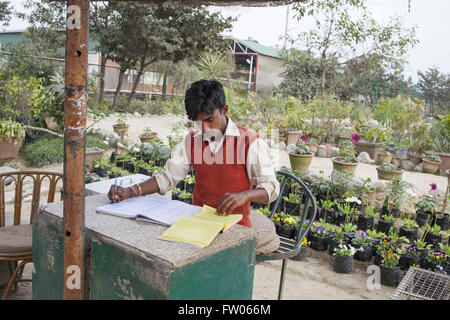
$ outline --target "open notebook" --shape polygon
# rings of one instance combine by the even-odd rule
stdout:
[[[201,211],[203,207],[191,205],[177,200],[168,200],[145,196],[140,196],[127,199],[113,205],[113,203],[101,206],[96,208],[96,212],[100,213],[113,215],[128,218],[170,226],[181,216],[189,217]]]
[[[201,211],[190,217],[183,216],[178,218],[173,225],[166,230],[160,237],[160,239],[172,241],[176,241],[193,245],[200,247],[206,247],[212,242],[219,232],[228,230],[242,219],[242,214],[231,214],[227,216],[222,216],[216,215],[216,209],[206,205],[204,205]]]

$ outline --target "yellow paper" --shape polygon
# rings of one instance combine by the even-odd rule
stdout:
[[[220,216],[216,214],[216,209],[207,205],[203,205],[202,210],[198,213],[193,216],[194,217],[199,218],[210,221],[213,221],[221,224],[224,230],[228,229],[229,228],[240,221],[242,218],[242,214],[231,214],[227,216]]]
[[[160,237],[162,239],[181,242],[201,247],[205,247],[209,245],[223,228],[223,226],[219,223],[193,217],[187,217],[181,216],[176,220],[174,224],[165,231]]]

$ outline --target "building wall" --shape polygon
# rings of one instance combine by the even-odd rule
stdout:
[[[281,74],[284,70],[283,60],[262,55],[258,55],[257,69],[256,74],[256,90],[259,92],[268,92],[275,88],[282,82],[283,78]]]

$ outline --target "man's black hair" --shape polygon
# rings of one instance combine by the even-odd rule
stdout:
[[[215,80],[200,80],[191,84],[186,91],[185,98],[185,107],[188,118],[195,121],[199,114],[213,114],[217,108],[221,111],[222,107],[226,104],[225,96],[222,84]]]

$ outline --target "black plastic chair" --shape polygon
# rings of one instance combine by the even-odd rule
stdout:
[[[303,191],[304,197],[304,201],[300,210],[300,223],[295,232],[296,240],[290,239],[280,236],[280,245],[278,249],[269,254],[261,254],[256,256],[256,263],[268,260],[283,260],[282,265],[279,288],[278,297],[279,301],[281,299],[284,286],[286,268],[288,259],[297,255],[300,253],[302,240],[308,232],[314,222],[317,211],[317,207],[314,197],[311,192],[303,182],[297,177],[288,172],[280,171],[276,171],[277,178],[281,178],[280,187],[280,195],[271,207],[271,212],[270,219],[273,221],[272,219],[275,213],[280,210],[282,197],[285,195],[285,191],[288,180],[292,179],[294,183],[289,183],[290,186],[297,184],[297,187]],[[305,228],[303,226],[306,220],[308,215],[309,221]],[[312,212],[309,210],[312,205]]]

